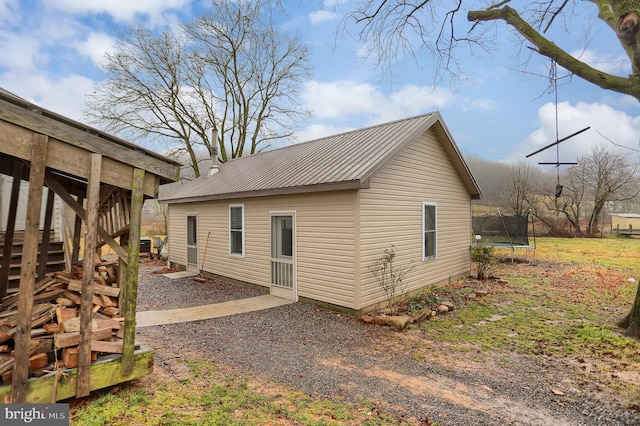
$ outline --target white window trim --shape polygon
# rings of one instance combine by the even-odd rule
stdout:
[[[422,260],[424,261],[436,259],[438,252],[437,248],[438,244],[438,232],[437,213],[438,209],[437,207],[437,203],[433,202],[422,202],[422,208],[421,212],[422,218],[422,233],[421,237],[422,249]],[[435,207],[435,239],[434,256],[426,256],[425,249],[425,235],[426,231],[425,226],[425,206],[431,206]]]
[[[245,258],[245,255],[245,204],[230,204],[228,214],[229,212],[229,255],[232,256]],[[231,214],[232,208],[241,208],[242,218],[241,217],[242,223],[242,253],[236,253],[232,252],[232,239],[231,218]]]

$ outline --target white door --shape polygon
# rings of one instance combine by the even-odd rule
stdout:
[[[295,224],[295,213],[274,213],[271,217],[271,233],[272,249],[270,262],[271,264],[271,282],[270,293],[273,295],[295,301],[298,300],[297,292],[295,252],[296,251]]]
[[[199,271],[198,260],[198,250],[197,243],[198,245],[197,236],[198,235],[197,228],[197,215],[187,215],[187,270],[195,271]]]

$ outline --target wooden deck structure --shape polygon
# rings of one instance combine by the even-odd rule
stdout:
[[[135,323],[139,258],[139,247],[142,207],[145,199],[157,196],[159,185],[178,180],[180,163],[47,110],[0,89],[0,173],[14,177],[14,182],[29,181],[29,187],[20,276],[18,309],[19,317],[15,337],[15,360],[11,386],[0,387],[0,402],[21,403],[50,402],[75,396],[82,397],[95,390],[151,373],[153,365],[152,351],[135,350]],[[82,220],[85,226],[84,251],[83,270],[94,270],[94,253],[101,244],[108,244],[119,256],[120,270],[118,284],[121,290],[121,310],[124,314],[123,354],[91,364],[92,274],[83,274],[82,300],[80,312],[81,334],[78,368],[57,383],[49,376],[29,380],[29,349],[34,288],[35,282],[44,272],[37,269],[41,211],[43,204],[43,189],[45,185],[76,213],[73,253],[65,253],[77,262]],[[14,230],[17,191],[12,191],[4,248],[11,247]],[[10,253],[0,257],[0,298],[6,296]],[[46,209],[44,230],[46,234],[51,213]],[[47,235],[43,235],[41,252],[46,252]]]

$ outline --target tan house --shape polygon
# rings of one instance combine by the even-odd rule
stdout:
[[[397,265],[412,263],[413,267],[404,280],[404,290],[411,291],[467,275],[470,271],[469,236],[471,225],[471,200],[479,198],[482,193],[439,113],[435,112],[349,132],[229,161],[205,176],[188,183],[161,199],[169,205],[170,263],[195,270],[200,269],[213,276],[261,286],[277,296],[316,303],[356,314],[365,313],[384,303],[385,297],[370,269],[390,245],[395,247]]]

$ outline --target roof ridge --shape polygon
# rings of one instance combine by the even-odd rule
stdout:
[[[387,126],[420,118],[431,116],[437,112],[432,110],[432,112],[420,114],[415,116],[397,119],[392,121],[375,124],[365,127],[357,128],[339,133],[328,135],[318,138],[296,143],[292,143],[286,146],[258,152],[247,156],[237,157],[227,161],[225,164],[239,160],[265,154],[277,152],[294,147],[297,147],[325,140],[341,137],[352,134],[356,132],[363,132],[372,129]]]

